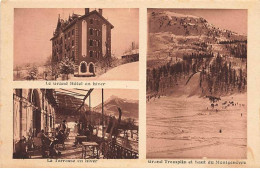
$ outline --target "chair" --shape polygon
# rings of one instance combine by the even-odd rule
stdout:
[[[37,137],[33,137],[33,140],[35,148],[40,149],[38,148],[42,147],[42,142],[41,138]]]
[[[64,133],[61,134],[60,132],[56,137],[57,138],[56,145],[57,149],[59,146],[60,145],[62,145],[63,149],[65,149],[65,143],[64,143],[66,139],[67,135]]]

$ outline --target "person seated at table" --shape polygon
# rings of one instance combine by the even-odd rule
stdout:
[[[88,124],[87,130],[86,128],[84,133],[86,137],[87,135],[87,141],[90,141],[93,134],[93,126],[90,124]]]
[[[66,139],[66,137],[65,133],[61,130],[59,130],[55,137],[56,138],[56,142],[54,143],[59,144],[60,144],[64,147],[62,148],[65,149],[65,144],[64,143]]]
[[[64,134],[66,132],[67,128],[66,120],[63,120],[62,124],[60,125],[60,129]]]
[[[59,133],[59,128],[57,128],[59,127],[55,128],[54,136],[56,137]]]
[[[64,140],[64,134],[62,130],[59,130],[56,136],[54,137],[57,138],[58,142],[63,142]]]
[[[89,132],[90,130],[90,135],[93,135],[93,127],[90,123],[88,126]]]
[[[61,152],[58,150],[57,150],[55,145],[58,144],[58,140],[59,139],[55,138],[51,140],[50,141],[49,149],[50,157],[52,157],[56,156],[61,155]]]
[[[43,138],[47,138],[47,136],[44,131],[43,128],[37,135],[37,137],[43,139]]]
[[[75,147],[79,144],[82,144],[82,141],[84,141],[84,138],[79,138],[79,136],[83,136],[82,137],[86,136],[86,132],[85,129],[80,129],[76,137],[75,136],[75,141],[73,147]]]
[[[89,127],[85,130],[84,135],[87,137],[87,141],[90,141],[91,137],[91,129],[90,131]],[[91,125],[90,127],[92,128]],[[92,129],[92,131],[93,131],[93,130]]]
[[[42,149],[41,153],[43,158],[47,157],[46,151],[48,151],[49,146],[49,142],[50,142],[48,137],[45,133],[44,130],[41,130],[37,135],[38,138],[41,138],[42,144],[42,146],[41,151]]]
[[[57,143],[57,139],[53,139],[53,140],[46,135],[44,131],[45,130],[41,130],[37,135],[38,138],[41,138],[42,142],[42,157],[48,157],[48,154],[47,156],[46,151],[49,151],[49,156],[51,157],[62,154],[57,150],[56,151],[55,144]]]

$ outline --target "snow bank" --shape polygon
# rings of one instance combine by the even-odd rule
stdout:
[[[139,79],[139,62],[131,62],[133,63],[129,63],[121,65],[110,70],[104,74],[98,77],[99,80],[121,80],[134,81],[138,81]]]

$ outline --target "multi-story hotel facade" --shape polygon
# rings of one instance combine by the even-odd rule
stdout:
[[[51,39],[52,43],[52,63],[57,64],[65,57],[67,57],[74,61],[75,65],[74,72],[74,76],[95,76],[97,69],[97,63],[111,58],[111,31],[114,27],[108,20],[103,17],[102,13],[102,9],[94,10],[90,12],[89,8],[85,8],[85,14],[83,15],[73,14],[65,21],[59,17],[56,28]]]

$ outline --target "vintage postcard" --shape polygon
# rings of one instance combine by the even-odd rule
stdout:
[[[169,168],[233,168],[260,167],[260,57],[260,2],[256,0],[247,1],[201,0],[182,1],[178,0],[167,1],[153,0],[142,1],[136,0],[95,0],[62,1],[58,0],[49,1],[43,0],[3,0],[1,4],[1,9],[0,108],[0,167],[25,168],[96,168],[100,167],[105,168]]]

